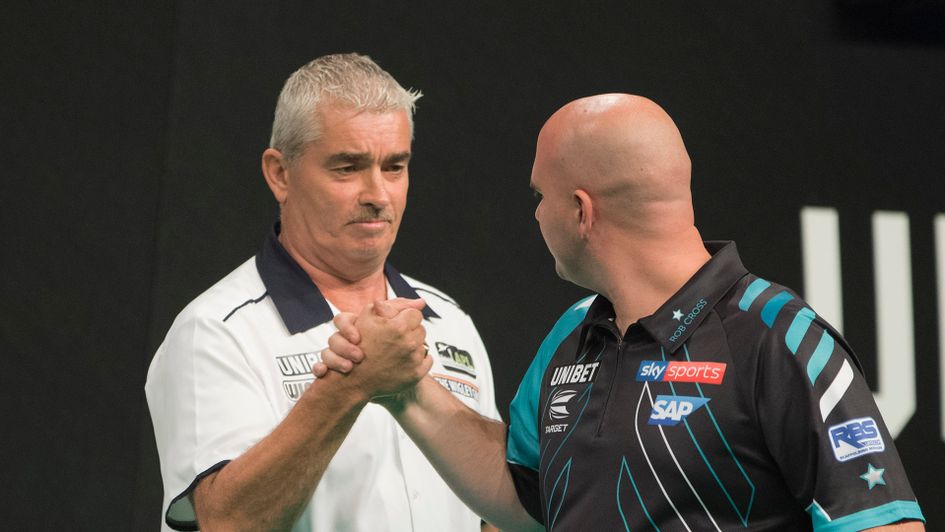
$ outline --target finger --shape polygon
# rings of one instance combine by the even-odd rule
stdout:
[[[365,357],[363,351],[357,346],[351,343],[349,340],[339,333],[335,333],[328,338],[329,350],[334,354],[355,363],[359,363],[363,361]]]
[[[312,366],[312,372],[315,377],[318,378],[324,377],[329,371],[328,366],[322,362],[319,362]]]
[[[359,331],[356,326],[357,317],[355,314],[346,312],[341,312],[333,318],[333,322],[340,334],[352,344],[359,344],[361,340]]]
[[[396,306],[389,301],[384,300],[380,300],[375,302],[373,306],[375,315],[385,318],[393,318],[398,314],[399,310]]]
[[[427,374],[432,369],[433,363],[433,357],[429,355],[428,349],[423,345],[424,355],[423,359],[418,367],[418,374],[421,378]]]
[[[423,319],[422,313],[418,310],[412,308],[403,311],[391,318],[391,322],[398,326],[406,328],[406,330],[411,330],[421,326]]]
[[[330,370],[345,374],[349,373],[353,368],[354,364],[349,360],[341,356],[330,349],[322,350],[322,363]]]
[[[426,306],[426,302],[422,298],[412,299],[399,297],[389,300],[377,301],[374,305],[376,314],[386,318],[391,318],[399,312],[408,309],[421,310]]]

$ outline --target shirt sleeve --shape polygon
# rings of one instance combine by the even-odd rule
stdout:
[[[906,519],[924,519],[910,486],[893,441],[849,347],[839,334],[807,307],[799,307],[787,311],[782,325],[769,330],[760,346],[756,403],[767,446],[796,500],[810,515],[813,528],[818,531],[855,530],[892,523]]]
[[[145,389],[154,428],[164,486],[164,509],[166,524],[177,530],[196,530],[196,518],[189,496],[201,479],[237,457],[270,432],[277,420],[257,375],[250,367],[238,342],[222,321],[198,317],[184,312],[173,325],[151,364]]]
[[[576,303],[562,315],[542,342],[535,357],[526,372],[511,403],[509,425],[507,437],[507,461],[520,501],[524,507],[539,523],[543,523],[539,485],[539,406],[542,380],[548,366],[561,343],[571,334],[584,318],[595,296],[591,296]]]

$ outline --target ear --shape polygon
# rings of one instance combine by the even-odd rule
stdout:
[[[263,152],[261,164],[264,177],[277,202],[281,205],[285,203],[288,194],[287,190],[288,184],[288,166],[283,155],[280,151],[273,148],[268,148]]]
[[[579,233],[582,239],[587,239],[591,232],[595,219],[595,215],[594,206],[591,198],[587,192],[581,189],[576,189],[573,196],[579,215]]]

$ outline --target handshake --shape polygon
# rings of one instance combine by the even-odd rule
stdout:
[[[433,363],[424,343],[426,332],[422,324],[425,302],[421,299],[397,298],[366,305],[359,314],[341,312],[333,319],[338,331],[329,338],[329,347],[321,352],[322,361],[314,365],[312,372],[318,378],[323,378],[334,372],[367,400],[383,402],[387,407],[392,402],[402,401],[429,371]]]

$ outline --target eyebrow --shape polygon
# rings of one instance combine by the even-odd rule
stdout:
[[[330,155],[325,164],[331,166],[342,164],[367,165],[371,163],[372,159],[371,154],[364,152],[353,153],[351,152],[342,152]],[[398,152],[389,156],[384,159],[383,164],[387,165],[406,162],[411,158],[411,152]]]

